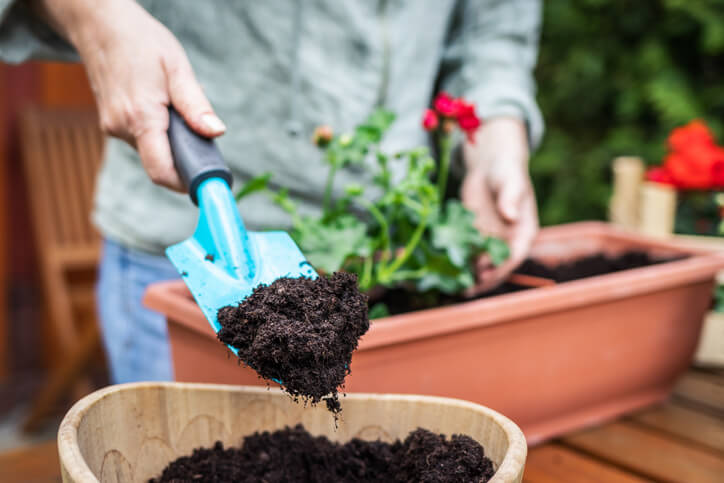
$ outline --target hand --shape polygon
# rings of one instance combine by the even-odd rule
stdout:
[[[462,151],[467,171],[462,185],[461,196],[464,205],[476,215],[476,226],[483,234],[500,237],[508,241],[511,257],[500,266],[494,267],[485,255],[477,261],[478,282],[468,295],[474,295],[493,288],[506,280],[512,272],[527,256],[539,228],[535,196],[528,172],[528,146],[525,128],[520,120],[509,118],[496,118],[487,122],[476,132],[474,144],[466,142]]]
[[[105,133],[123,139],[137,149],[146,172],[154,183],[179,191],[185,191],[174,167],[167,135],[168,121],[167,105],[172,104],[195,132],[211,138],[223,134],[225,126],[216,115],[196,79],[182,46],[170,31],[132,0],[107,0],[101,8],[94,0],[35,0],[34,7],[56,30],[74,45],[84,63],[98,105],[101,127]]]

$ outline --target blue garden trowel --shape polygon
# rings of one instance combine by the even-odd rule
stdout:
[[[257,286],[271,283],[280,277],[300,277],[317,278],[316,273],[288,234],[282,231],[266,232],[248,232],[245,228],[231,191],[232,175],[213,140],[200,136],[191,130],[179,114],[171,106],[168,135],[176,169],[189,192],[192,201],[199,207],[200,213],[197,228],[191,238],[167,248],[166,253],[181,275],[207,319],[217,334],[221,328],[217,318],[217,311],[224,306],[236,305],[252,293]],[[237,349],[229,347],[237,355]]]

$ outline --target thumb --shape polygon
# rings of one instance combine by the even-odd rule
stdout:
[[[514,223],[518,220],[520,213],[520,206],[525,193],[524,188],[521,183],[512,180],[503,183],[498,193],[496,206],[499,212],[504,219],[509,223]]]
[[[178,60],[173,68],[168,69],[168,86],[170,102],[194,131],[206,137],[215,137],[225,133],[226,127],[214,112],[200,85],[197,81],[186,57]]]

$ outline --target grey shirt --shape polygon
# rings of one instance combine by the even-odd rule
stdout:
[[[475,102],[481,117],[514,116],[526,121],[531,145],[537,145],[542,135],[543,122],[535,101],[533,71],[537,55],[541,9],[539,0],[296,0],[292,1],[146,0],[139,2],[180,40],[209,99],[228,130],[217,142],[233,172],[236,186],[253,176],[272,171],[272,185],[287,187],[306,211],[316,210],[321,203],[326,168],[309,138],[316,125],[328,124],[341,133],[361,122],[375,106],[384,105],[399,116],[383,143],[390,150],[414,147],[429,142],[419,122],[437,86]],[[137,153],[124,142],[109,138],[96,190],[93,220],[105,236],[132,248],[157,253],[192,234],[198,212],[187,197],[152,184],[144,172]],[[11,63],[32,59],[79,60],[71,47],[29,12],[22,2],[0,0],[0,59]],[[253,196],[239,203],[242,216],[251,229],[287,227],[288,216],[263,196]],[[350,181],[366,183],[365,176],[353,167],[339,174],[338,190]]]

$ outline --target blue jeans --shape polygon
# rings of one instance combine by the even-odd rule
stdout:
[[[145,308],[141,301],[147,286],[158,281],[178,278],[179,274],[167,258],[130,249],[107,239],[104,242],[96,293],[98,312],[102,335],[110,368],[112,383],[144,381],[164,381],[173,379],[173,373],[166,321],[163,315]]]

